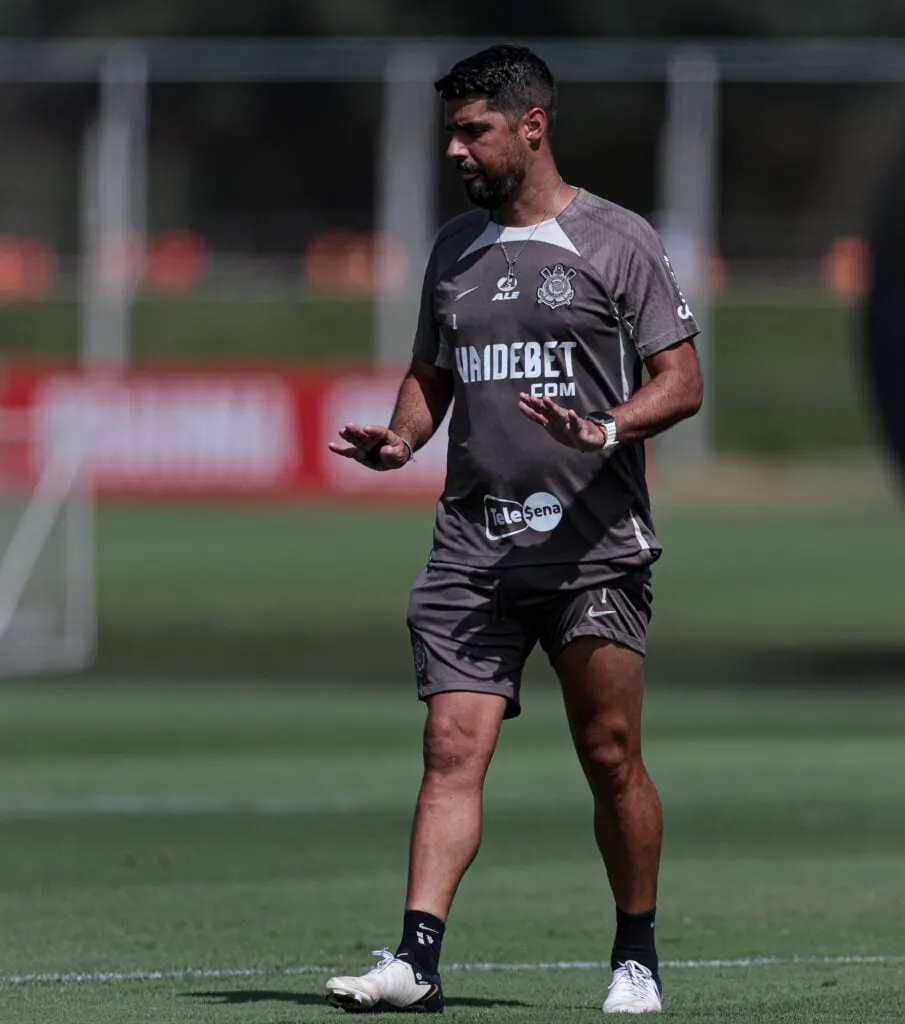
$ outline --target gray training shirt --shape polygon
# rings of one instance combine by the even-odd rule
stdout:
[[[519,410],[519,392],[548,397],[582,415],[622,404],[641,386],[643,360],[699,332],[657,234],[643,218],[581,189],[559,217],[529,228],[500,227],[481,209],[454,218],[439,232],[426,272],[413,356],[452,371],[456,388],[450,422],[446,485],[438,506],[431,560],[485,568],[584,563],[607,569],[614,576],[649,566],[661,553],[651,517],[642,442],[621,443],[611,451],[585,454],[561,445]],[[507,280],[507,262],[500,243],[500,230],[508,259],[516,258],[513,279]]]

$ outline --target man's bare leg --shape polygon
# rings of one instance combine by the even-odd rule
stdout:
[[[411,839],[408,889],[402,937],[395,955],[389,954],[372,970],[361,976],[338,976],[327,980],[326,997],[333,1005],[351,1010],[396,1009],[442,1012],[443,997],[439,974],[439,958],[448,912],[461,879],[477,853],[481,840],[483,783],[495,748],[506,704],[501,696],[453,691],[429,697],[424,739],[424,774],[417,803]]]
[[[650,910],[656,904],[662,831],[662,814],[659,798],[641,757],[641,714],[643,683],[643,656],[608,641],[590,637],[579,639],[568,645],[556,659],[555,667],[561,683],[570,728],[578,757],[593,794],[595,814],[595,837],[604,861],[617,907],[634,915]]]
[[[661,802],[642,760],[640,737],[644,657],[626,648],[600,638],[582,637],[569,644],[555,660],[574,744],[593,796],[595,837],[603,859],[616,905],[616,934],[611,955],[613,979],[603,1013],[660,1011],[661,1001],[654,927],[662,834]]]
[[[448,692],[429,697],[424,739],[424,775],[417,803],[411,841],[406,909],[425,912],[445,921],[460,881],[477,853],[481,841],[483,784],[497,741],[506,703],[501,696],[467,692]]]

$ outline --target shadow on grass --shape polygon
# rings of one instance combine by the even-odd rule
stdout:
[[[769,652],[751,657],[755,667],[762,663],[767,676],[778,670],[801,680],[835,686],[849,686],[854,682],[877,686],[900,685],[905,673],[905,646],[865,645],[815,649],[805,648],[782,652]]]
[[[324,1004],[324,997],[320,994],[255,989],[248,990],[194,992],[183,993],[183,997],[190,998],[203,999],[209,1003],[225,1005],[239,1005],[263,1002],[286,1002],[298,1005],[319,1005]]]
[[[92,669],[92,676],[120,678],[124,675],[143,675],[165,678],[221,681],[228,680],[288,680],[364,678],[375,681],[397,681],[412,678],[410,643],[404,624],[404,610],[400,610],[397,631],[340,628],[307,633],[302,626],[291,629],[257,623],[228,628],[192,621],[101,626],[97,660]]]
[[[672,639],[658,642],[654,636],[648,661],[649,673],[666,677],[675,682],[723,686],[730,684],[761,687],[799,685],[806,687],[848,688],[854,684],[879,688],[900,685],[905,673],[905,643],[792,644],[782,647],[743,643],[722,643],[710,641],[680,641]]]
[[[168,623],[121,623],[101,629],[98,659],[88,674],[92,680],[133,676],[204,682],[264,680],[303,684],[309,680],[354,679],[403,684],[412,680],[411,654],[400,611],[399,629],[337,627],[315,633],[255,623],[240,629],[188,621]],[[905,644],[792,644],[782,647],[762,645],[756,640],[724,643],[713,639],[660,636],[652,633],[648,662],[648,677],[654,682],[663,677],[671,685],[717,686],[786,685],[845,687],[855,682],[880,688],[905,678]],[[536,651],[526,667],[526,681],[554,681],[546,659]]]
[[[254,989],[241,989],[237,990],[182,993],[185,998],[203,999],[213,1004],[228,1005],[239,1005],[268,1002],[284,1002],[299,1005],[326,1005],[322,994]],[[527,1007],[533,1004],[515,1000],[468,997],[455,997],[444,1000],[447,1007],[477,1007],[482,1008],[505,1007]]]

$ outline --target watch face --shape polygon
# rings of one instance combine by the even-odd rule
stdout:
[[[598,425],[605,434],[605,440],[604,449],[610,449],[616,446],[618,442],[616,435],[617,431],[616,422],[615,418],[610,414],[603,412],[592,412],[587,414],[586,418]]]

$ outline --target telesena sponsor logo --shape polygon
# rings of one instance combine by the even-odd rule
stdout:
[[[529,529],[544,533],[552,531],[561,522],[563,511],[562,506],[558,498],[548,492],[540,491],[531,495],[523,502],[486,495],[484,499],[485,519],[485,530],[487,538],[491,540],[500,540]]]

